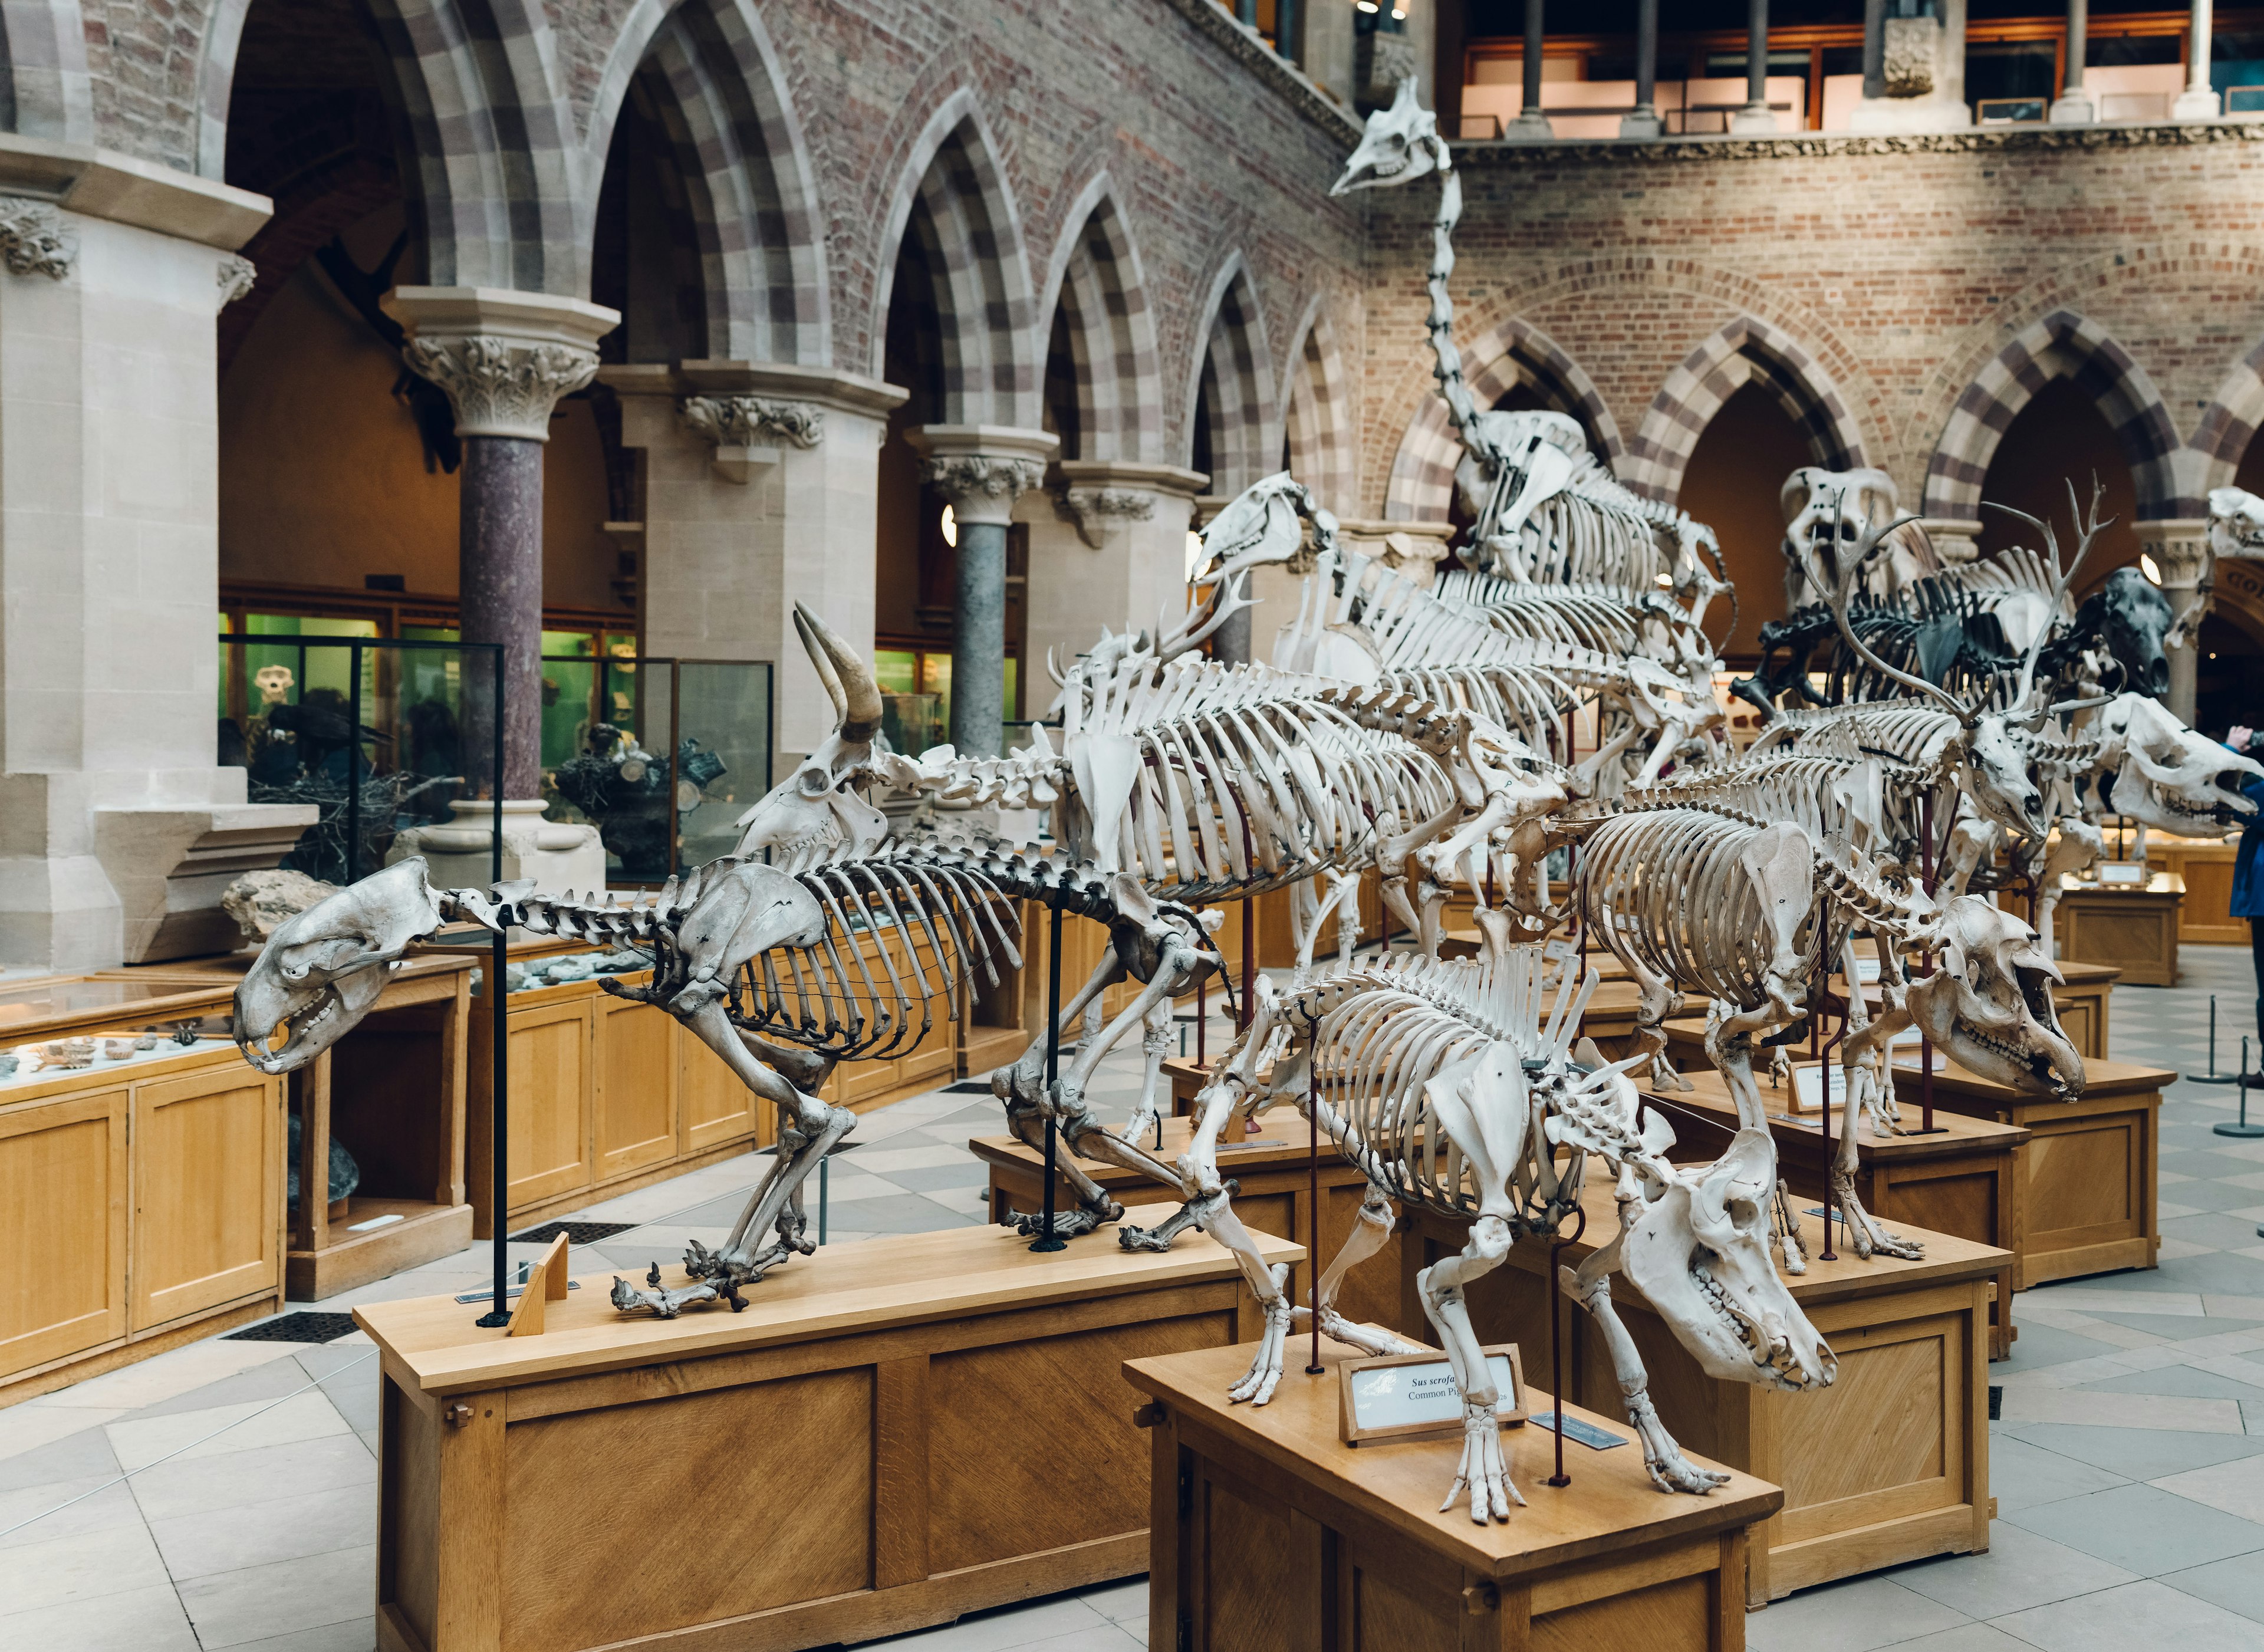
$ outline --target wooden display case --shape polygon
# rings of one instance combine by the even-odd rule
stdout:
[[[2112,1270],[2156,1267],[2160,1240],[2158,1204],[2160,1090],[2178,1076],[2172,1071],[2104,1060],[2086,1060],[2085,1093],[2072,1103],[2028,1096],[1941,1061],[1938,1055],[1932,1091],[1937,1115],[1954,1112],[2020,1127],[2029,1134],[2015,1149],[2012,1190],[2017,1256],[2014,1289]],[[1903,1052],[1892,1065],[1898,1095],[1906,1116],[1919,1103],[1922,1083],[1914,1052]]]
[[[1324,1373],[1310,1376],[1295,1359],[1266,1406],[1230,1405],[1225,1390],[1247,1366],[1251,1348],[1217,1348],[1129,1361],[1125,1378],[1154,1401],[1142,1415],[1152,1425],[1149,1645],[1161,1652],[1244,1652],[1260,1647],[1351,1652],[1427,1648],[1497,1652],[1743,1652],[1749,1531],[1785,1503],[1777,1487],[1740,1471],[1704,1498],[1658,1492],[1632,1443],[1600,1452],[1567,1442],[1568,1487],[1548,1486],[1554,1436],[1532,1424],[1503,1431],[1504,1457],[1527,1503],[1504,1523],[1474,1524],[1464,1507],[1438,1508],[1462,1446],[1460,1436],[1347,1446],[1338,1438],[1337,1365],[1352,1353],[1324,1345]],[[1627,1437],[1625,1424],[1573,1405],[1568,1415]]]
[[[0,1083],[0,1248],[10,1278],[0,1295],[0,1406],[13,1402],[278,1310],[284,1293],[284,1082],[250,1069],[233,1046],[207,1041],[189,1049],[168,1045],[120,1062],[98,1058],[91,1068],[23,1075]]]
[[[1749,1554],[1749,1602],[1756,1607],[1797,1590],[1936,1554],[1985,1551],[1989,1545],[1986,1336],[1988,1302],[2009,1258],[2003,1250],[1919,1229],[1923,1259],[1858,1258],[1841,1243],[1836,1261],[1822,1261],[1822,1221],[1803,1215],[1810,1268],[1784,1283],[1840,1360],[1834,1385],[1812,1394],[1777,1393],[1707,1376],[1623,1273],[1612,1278],[1612,1299],[1643,1354],[1658,1415],[1683,1448],[1781,1483],[1784,1506],[1758,1528]],[[1626,1433],[1615,1369],[1586,1312],[1548,1289],[1549,1247],[1528,1240],[1513,1246],[1505,1264],[1465,1287],[1465,1302],[1481,1341],[1519,1340],[1529,1381],[1549,1380],[1549,1315],[1556,1296],[1568,1389]],[[1467,1223],[1419,1214],[1401,1250],[1402,1325],[1416,1337],[1429,1337],[1415,1279],[1419,1271],[1467,1244]],[[1610,1186],[1592,1181],[1585,1191],[1586,1236],[1563,1250],[1562,1265],[1573,1267],[1619,1229]]]
[[[355,1316],[381,1348],[381,1389],[376,1636],[381,1652],[563,1652],[620,1645],[776,1652],[903,1633],[1008,1602],[1137,1574],[1148,1566],[1148,1452],[1131,1419],[1138,1396],[1120,1376],[1125,1359],[1237,1342],[1249,1294],[1229,1253],[1199,1235],[1159,1256],[1126,1254],[1104,1233],[1046,1256],[997,1228],[975,1226],[821,1249],[749,1287],[745,1312],[693,1309],[671,1321],[618,1315],[606,1300],[613,1269],[587,1271],[563,1299],[547,1301],[542,1334],[515,1338],[473,1324],[477,1309],[443,1297],[364,1306]],[[1264,1239],[1269,1261],[1295,1260],[1296,1247]]]
[[[2150,868],[2177,876],[2185,886],[2185,899],[2179,909],[2179,938],[2182,944],[2249,945],[2249,922],[2231,913],[2231,886],[2238,859],[2238,838],[2191,838],[2150,832],[2146,839],[2146,863]]]
[[[2169,986],[2176,985],[2181,916],[2186,892],[2184,880],[2174,873],[2152,873],[2144,884],[2123,887],[2076,882],[2072,877],[2063,877],[2064,894],[2055,913],[2055,937],[2059,955],[2067,960],[2116,966],[2127,984]]]

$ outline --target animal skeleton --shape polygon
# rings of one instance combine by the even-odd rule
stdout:
[[[1869,467],[1838,472],[1818,467],[1800,467],[1790,473],[1781,491],[1781,504],[1788,523],[1781,549],[1785,562],[1786,609],[1790,613],[1810,603],[1827,599],[1839,588],[1845,566],[1841,560],[1843,545],[1853,551],[1872,516],[1895,517],[1898,504],[1897,486],[1885,472]],[[1861,554],[1862,590],[1872,598],[1889,598],[1941,569],[1942,563],[1916,518],[1907,518]]]
[[[2169,637],[2170,647],[2195,648],[2200,624],[2213,605],[2216,564],[2218,559],[2264,560],[2264,500],[2238,487],[2227,486],[2211,489],[2208,496],[2208,527],[2195,594],[2173,622]]]
[[[950,1014],[956,982],[978,966],[995,980],[995,958],[1020,964],[998,888],[981,872],[940,853],[908,848],[889,861],[824,867],[802,875],[734,858],[707,863],[645,899],[537,895],[525,880],[480,890],[433,888],[424,859],[412,855],[318,902],[277,928],[235,994],[235,1038],[249,1061],[270,1074],[295,1069],[330,1047],[374,1007],[392,967],[448,922],[467,921],[495,933],[515,928],[649,952],[654,974],[643,988],[606,978],[605,991],[662,1006],[718,1055],[743,1083],[779,1110],[779,1153],[720,1250],[693,1243],[684,1259],[689,1286],[662,1291],[656,1264],[646,1291],[615,1279],[613,1305],[672,1316],[688,1304],[721,1299],[744,1308],[740,1289],[813,1244],[804,1235],[802,1182],[855,1121],[854,1112],[821,1102],[816,1094],[840,1059],[894,1050],[928,1029],[930,1001],[941,996]],[[940,979],[931,982],[914,944],[904,948],[914,982],[898,976],[884,946],[876,947],[886,984],[874,980],[857,937],[882,924],[925,939]]]
[[[1195,1224],[1233,1250],[1266,1312],[1266,1330],[1249,1373],[1230,1390],[1232,1399],[1266,1404],[1281,1377],[1284,1343],[1299,1315],[1318,1314],[1321,1330],[1367,1352],[1398,1347],[1346,1321],[1333,1306],[1348,1271],[1381,1247],[1393,1227],[1395,1201],[1472,1221],[1469,1244],[1418,1276],[1426,1314],[1446,1351],[1463,1409],[1464,1448],[1442,1510],[1469,1489],[1471,1518],[1484,1524],[1523,1503],[1500,1452],[1494,1386],[1463,1301],[1464,1287],[1499,1264],[1519,1236],[1551,1236],[1579,1200],[1586,1157],[1595,1155],[1615,1177],[1621,1232],[1562,1279],[1602,1332],[1652,1481],[1663,1490],[1705,1493],[1723,1479],[1688,1462],[1656,1415],[1641,1357],[1610,1301],[1609,1274],[1624,1270],[1702,1367],[1714,1377],[1795,1390],[1829,1385],[1837,1364],[1769,1264],[1765,1207],[1774,1177],[1774,1144],[1765,1132],[1744,1132],[1716,1164],[1677,1170],[1664,1156],[1674,1138],[1662,1119],[1640,1127],[1637,1098],[1621,1066],[1603,1066],[1591,1044],[1568,1048],[1597,978],[1564,982],[1544,1030],[1541,949],[1507,946],[1481,960],[1437,961],[1406,953],[1338,971],[1278,996],[1266,989],[1252,1020],[1200,1099],[1201,1122],[1179,1165],[1191,1203],[1155,1230],[1123,1241],[1152,1246]],[[1369,1182],[1356,1224],[1318,1284],[1313,1309],[1297,1308],[1230,1211],[1215,1156],[1223,1130],[1282,1098],[1310,1112]],[[1260,1078],[1259,1058],[1286,1038],[1289,1052]]]

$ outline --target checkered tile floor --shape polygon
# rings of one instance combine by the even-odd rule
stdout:
[[[2115,1652],[2169,1638],[2184,1652],[2252,1652],[2264,1642],[2264,1143],[2216,1137],[2209,1127],[2235,1115],[2236,1091],[2178,1083],[2163,1108],[2162,1266],[2047,1286],[2017,1299],[2017,1357],[1991,1368],[2003,1389],[2003,1420],[1992,1427],[1992,1488],[1999,1503],[1989,1554],[1927,1561],[1796,1596],[1747,1620],[1756,1652],[1867,1652],[1890,1645],[1943,1652]],[[376,1388],[366,1340],[359,1334],[321,1346],[211,1339],[0,1412],[0,1647],[46,1652],[370,1652]],[[985,1177],[963,1144],[1001,1126],[987,1096],[936,1092],[867,1115],[825,1177],[828,1243],[983,1221]],[[2256,997],[2246,949],[2187,947],[2178,989],[2117,989],[2111,1013],[2114,1054],[2180,1070],[2206,1069],[2209,994],[2218,995],[2219,1062],[2235,1065]],[[1134,1580],[1003,1609],[885,1643],[894,1652],[1130,1652],[1147,1644],[1145,1583]],[[747,1155],[572,1214],[570,1218],[636,1224],[590,1249],[627,1271],[722,1238],[770,1161]],[[487,1278],[483,1246],[322,1305],[477,1288]],[[1130,1112],[1140,1080],[1136,1049],[1104,1062],[1091,1094],[1107,1117]]]

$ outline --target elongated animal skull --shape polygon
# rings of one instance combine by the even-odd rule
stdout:
[[[1890,475],[1873,467],[1836,472],[1818,467],[1802,467],[1790,473],[1781,491],[1781,505],[1788,522],[1783,542],[1789,610],[1831,597],[1845,568],[1844,557],[1856,554],[1867,521],[1888,521],[1898,509],[1898,489]],[[1929,540],[1915,522],[1909,522],[1884,536],[1861,587],[1870,595],[1882,596],[1905,588],[1941,566]]]
[[[2048,799],[2029,772],[2033,751],[2014,734],[2011,719],[1999,714],[1984,714],[1973,721],[1961,759],[1967,799],[1982,816],[2010,830],[2038,837],[2045,834],[2050,826]]]
[[[1438,132],[1435,113],[1420,106],[1416,77],[1411,75],[1399,81],[1392,105],[1370,112],[1361,139],[1329,193],[1338,197],[1355,189],[1404,184],[1436,170],[1444,156],[1445,146]]]
[[[837,711],[837,728],[797,768],[737,820],[743,834],[735,853],[743,857],[770,850],[773,864],[788,872],[801,871],[838,859],[869,853],[887,835],[887,817],[859,795],[857,789],[880,773],[874,746],[883,712],[880,692],[868,663],[804,605],[795,604],[795,627]]]
[[[2264,500],[2240,488],[2228,486],[2211,489],[2208,496],[2210,548],[2219,557],[2253,559],[2264,558]]]
[[[2242,787],[2264,774],[2264,765],[2199,734],[2156,701],[2139,693],[2124,693],[2109,701],[2086,732],[2102,740],[2098,772],[2114,774],[2104,797],[2105,812],[2128,815],[2158,830],[2180,833],[2206,831],[2245,821],[2258,811],[2255,803],[2243,794]]]
[[[2167,692],[2170,679],[2166,644],[2176,615],[2168,599],[2138,569],[2125,567],[2111,572],[2101,589],[2084,602],[2075,621],[2076,633],[2100,634],[2115,660],[2125,670],[2125,685],[2143,693],[2158,697]]]
[[[1941,956],[1934,975],[1912,982],[1906,991],[1909,1011],[1929,1040],[1966,1069],[2028,1093],[2049,1093],[2064,1100],[2080,1094],[2084,1081],[2082,1060],[2057,1023],[2050,987],[2063,978],[2027,923],[1977,895],[1963,895],[1946,902],[1929,938]]]
[[[1632,1226],[1622,1240],[1622,1269],[1709,1376],[1794,1392],[1828,1386],[1836,1377],[1837,1360],[1779,1277],[1770,1255],[1768,1212],[1776,1175],[1774,1145],[1765,1133],[1740,1130],[1723,1156],[1713,1164],[1686,1168],[1661,1167],[1648,1179]]]
[[[445,916],[421,857],[410,856],[316,903],[278,927],[235,993],[235,1037],[248,1061],[271,1075],[294,1070],[329,1048],[367,1012],[381,992],[391,964],[403,957],[410,944],[440,928]],[[280,1049],[270,1047],[279,1030],[287,1035]]]

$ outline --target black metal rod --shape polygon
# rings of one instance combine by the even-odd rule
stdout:
[[[1065,1243],[1055,1232],[1057,1126],[1053,1112],[1060,1047],[1060,1002],[1063,911],[1057,898],[1051,910],[1049,940],[1046,1076],[1047,1109],[1043,1171],[1042,1230],[1028,1248],[1034,1251],[1050,1252],[1065,1249]]]
[[[505,1001],[507,949],[506,931],[499,928],[494,936],[484,991],[490,996],[492,1019],[491,1231],[493,1301],[492,1310],[475,1322],[483,1328],[507,1326],[511,1316],[507,1302],[508,1276],[508,1035]]]
[[[347,711],[348,717],[347,829],[345,863],[346,882],[350,884],[359,880],[359,854],[361,841],[359,775],[361,759],[360,730],[362,649],[359,641],[350,646],[350,678]]]
[[[1307,1265],[1310,1285],[1311,1351],[1307,1374],[1321,1374],[1325,1371],[1319,1356],[1321,1253],[1319,1235],[1320,1191],[1318,1175],[1317,1116],[1319,1099],[1317,1060],[1309,1060],[1309,1255]]]

